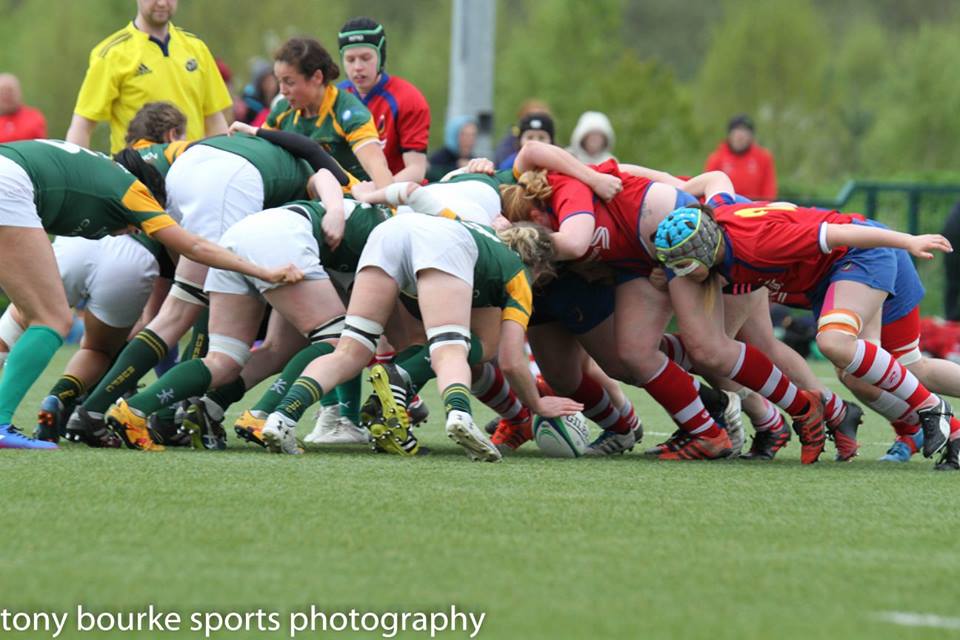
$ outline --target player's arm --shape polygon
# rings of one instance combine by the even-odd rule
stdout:
[[[595,219],[593,215],[582,214],[571,216],[562,222],[558,231],[550,235],[556,249],[558,261],[573,260],[580,258],[586,253],[590,246],[595,228]]]
[[[865,249],[887,247],[907,250],[911,255],[926,259],[932,259],[934,250],[948,253],[953,251],[950,243],[944,236],[937,234],[913,235],[888,229],[852,224],[836,224],[826,223],[822,229],[822,244],[829,250],[845,246]]]
[[[574,178],[589,186],[591,190],[604,200],[611,200],[622,188],[621,180],[615,176],[598,172],[585,165],[564,149],[557,146],[531,140],[522,147],[514,163],[514,171],[517,176],[528,170],[545,169],[566,175]]]
[[[723,193],[733,195],[735,194],[735,190],[731,180],[723,171],[709,171],[694,177],[682,183],[678,188],[698,198],[704,198],[708,200],[714,196]]]
[[[326,244],[333,250],[337,248],[342,240],[345,227],[345,221],[343,191],[338,180],[329,170],[321,168],[310,179],[308,183],[308,193],[320,200],[326,211],[321,223],[321,227],[323,231]]]
[[[95,121],[75,113],[73,114],[70,126],[66,134],[66,141],[73,143],[85,148],[89,148],[92,134],[98,123]]]
[[[646,178],[652,181],[666,184],[675,188],[681,188],[684,183],[682,179],[676,177],[669,173],[652,169],[634,164],[618,164],[618,167],[621,172],[638,177]]]
[[[199,263],[215,268],[237,272],[272,283],[295,283],[303,278],[303,273],[294,265],[268,269],[246,261],[232,252],[206,239],[189,232],[174,223],[154,231],[151,236],[168,248],[182,256]]]
[[[263,138],[275,145],[282,148],[295,157],[305,160],[316,171],[326,169],[343,186],[347,186],[350,182],[349,177],[336,160],[331,156],[314,140],[306,136],[294,132],[260,127],[259,129],[238,121],[230,125],[230,132],[235,133],[239,132]]]
[[[548,418],[570,415],[583,409],[582,404],[567,398],[549,396],[541,398],[529,369],[529,359],[524,349],[525,329],[521,324],[513,320],[507,319],[502,321],[498,351],[498,363],[504,375],[522,403],[538,415]]]
[[[388,167],[387,162],[379,143],[375,139],[354,149],[354,153],[363,168],[377,187],[382,188],[395,181]]]
[[[405,182],[410,181],[418,183],[422,182],[425,176],[427,168],[427,159],[425,153],[416,151],[404,151],[402,156],[405,167],[392,177],[395,182]]]
[[[226,134],[228,133],[228,129],[227,120],[223,111],[219,111],[204,117],[204,129],[207,137]]]

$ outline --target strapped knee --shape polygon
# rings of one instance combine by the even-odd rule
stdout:
[[[377,345],[380,337],[384,330],[383,326],[376,322],[359,316],[347,315],[344,321],[344,327],[341,334],[341,338],[348,337],[358,342],[371,352],[376,352]]]
[[[235,361],[241,368],[244,367],[251,357],[251,350],[249,345],[242,341],[228,336],[217,334],[210,334],[208,354],[218,353],[222,354]]]
[[[432,356],[435,349],[446,346],[453,345],[457,345],[462,346],[469,354],[470,348],[470,333],[469,328],[458,325],[444,325],[426,329],[426,335],[428,339],[429,351]]]
[[[24,332],[24,328],[19,325],[13,316],[12,306],[8,306],[7,310],[3,314],[0,318],[0,338],[11,350]]]
[[[832,309],[829,312],[822,314],[818,320],[818,336],[829,331],[837,331],[858,338],[862,330],[862,320],[859,314],[853,311],[845,309]]]
[[[188,303],[206,308],[209,306],[209,297],[203,290],[201,285],[183,279],[179,276],[175,276],[175,280],[171,288],[169,295]]]
[[[325,341],[339,338],[345,327],[345,315],[339,315],[322,325],[305,334],[305,337],[313,344]]]

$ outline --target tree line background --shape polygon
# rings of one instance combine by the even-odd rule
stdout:
[[[548,101],[556,117],[560,144],[566,144],[579,113],[590,108],[608,113],[617,133],[616,156],[683,175],[696,173],[724,133],[729,116],[743,111],[755,117],[759,142],[773,150],[784,195],[833,196],[849,177],[960,183],[960,75],[955,68],[960,56],[960,4],[952,0],[691,0],[680,2],[637,0],[498,0],[495,72],[495,135],[498,139],[514,119],[519,103],[532,96]],[[447,0],[268,0],[181,0],[175,23],[198,35],[234,69],[234,92],[241,90],[254,57],[269,58],[273,49],[290,35],[311,34],[335,53],[337,29],[348,17],[367,14],[384,22],[388,33],[388,70],[411,80],[424,92],[433,110],[432,147],[441,145],[446,105],[452,4]],[[64,136],[92,46],[135,16],[135,0],[82,0],[70,3],[41,0],[0,0],[0,68],[20,76],[27,102],[45,111],[51,137]],[[924,205],[923,231],[937,230],[951,202],[946,197]],[[904,201],[884,198],[881,218],[905,229]],[[106,128],[101,126],[96,142],[106,148]]]

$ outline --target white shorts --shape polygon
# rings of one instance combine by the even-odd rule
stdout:
[[[69,305],[76,308],[82,305],[100,321],[112,327],[124,328],[133,326],[139,318],[150,296],[154,281],[159,274],[159,265],[154,255],[145,247],[128,236],[109,236],[99,240],[94,240],[78,237],[56,237],[53,247]]]
[[[369,237],[361,255],[357,271],[372,266],[381,268],[397,282],[401,290],[411,295],[416,295],[416,273],[426,269],[436,269],[459,278],[472,286],[474,269],[478,256],[478,249],[469,231],[460,223],[446,218],[418,215],[401,215],[392,218],[377,226]]]
[[[39,216],[34,199],[34,188],[30,177],[20,165],[4,156],[0,156],[0,226],[43,228],[42,222]]]
[[[313,235],[310,221],[301,215],[289,209],[275,208],[252,214],[230,227],[220,239],[220,245],[248,261],[264,267],[278,267],[294,263],[308,280],[323,279],[328,277],[320,261],[318,244]],[[235,272],[211,268],[207,273],[204,289],[209,292],[227,293],[261,297],[263,293],[281,286]]]
[[[182,154],[172,165],[166,179],[168,198],[168,211],[185,229],[210,241],[217,242],[226,230],[245,216],[263,210],[264,190],[262,177],[254,165],[247,160],[233,153],[202,145],[194,145]]]
[[[452,183],[435,183],[420,187],[441,201],[445,208],[449,209],[462,219],[489,226],[494,219],[501,214],[501,202],[499,194],[486,183],[478,181],[463,181]]]

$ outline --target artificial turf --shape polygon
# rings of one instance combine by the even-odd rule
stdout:
[[[0,451],[3,492],[0,502],[0,610],[72,612],[63,637],[197,638],[202,633],[79,633],[73,627],[77,603],[96,611],[137,611],[150,605],[183,613],[187,630],[190,612],[273,611],[282,613],[282,631],[217,633],[216,638],[290,638],[286,613],[315,605],[327,611],[460,610],[485,613],[481,638],[939,638],[957,632],[948,628],[900,626],[888,621],[896,612],[940,616],[941,627],[959,623],[960,599],[953,572],[960,558],[952,500],[960,493],[958,473],[934,473],[927,459],[893,466],[876,462],[892,438],[890,429],[870,413],[861,432],[861,456],[848,464],[833,463],[831,444],[821,464],[801,467],[795,439],[773,462],[664,463],[646,459],[637,451],[611,460],[555,460],[542,458],[532,443],[499,465],[472,463],[442,435],[438,398],[432,383],[423,395],[436,414],[418,433],[433,453],[413,460],[373,454],[362,447],[312,449],[300,457],[276,456],[231,438],[228,452],[171,450],[159,455],[67,445],[57,452]],[[644,393],[630,391],[648,432],[644,446],[661,440],[673,426]],[[23,405],[16,419],[24,427],[71,351],[65,348]],[[9,637],[44,638],[50,634],[30,632]],[[831,370],[820,363],[815,370],[826,379]],[[310,431],[309,416],[301,424],[301,435]],[[381,637],[380,633],[355,633],[352,637]],[[478,406],[478,422],[491,415]]]

